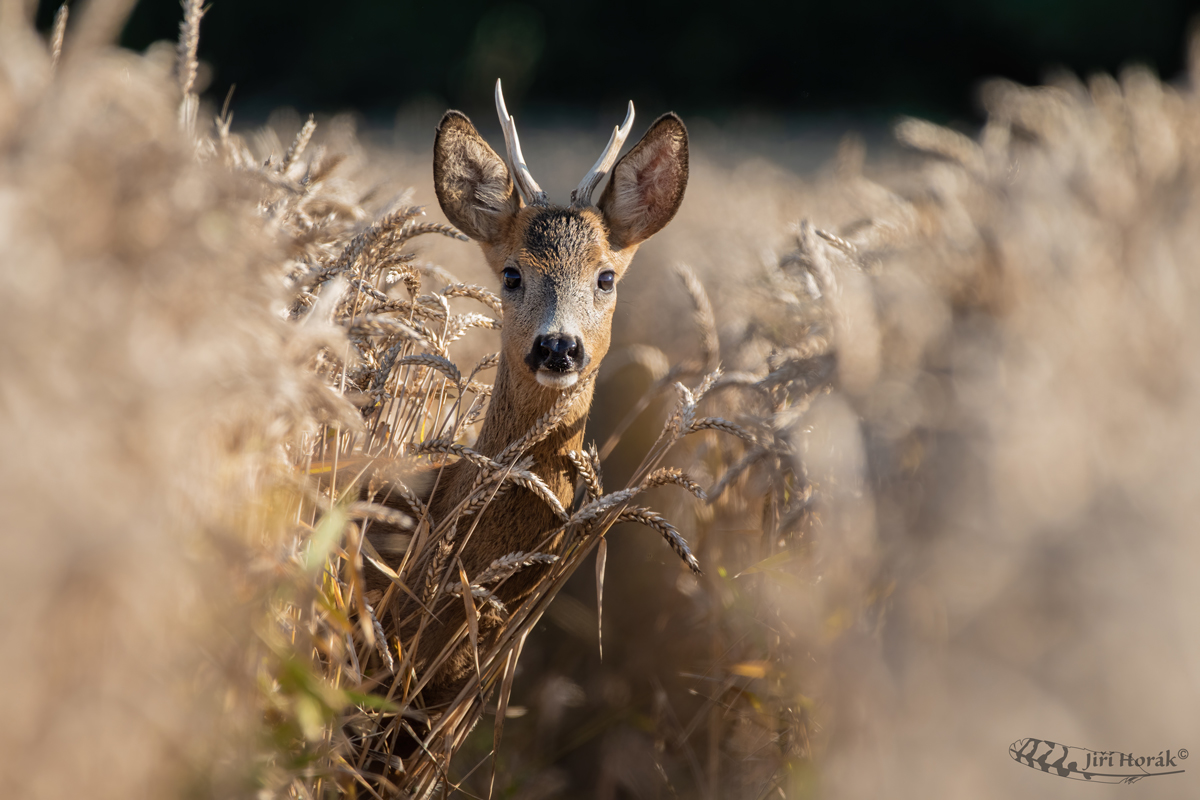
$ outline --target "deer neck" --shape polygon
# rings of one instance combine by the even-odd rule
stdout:
[[[514,370],[528,370],[523,363],[511,368],[502,354],[499,364],[487,413],[475,448],[493,459],[512,443],[526,434],[554,405],[561,395],[560,391],[543,386],[523,375],[514,374]],[[589,385],[580,393],[563,420],[547,438],[525,451],[525,455],[534,458],[534,469],[564,503],[569,503],[573,490],[573,481],[566,453],[570,450],[580,450],[583,444],[586,419],[593,399],[593,387]]]

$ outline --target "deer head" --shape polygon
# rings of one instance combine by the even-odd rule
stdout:
[[[614,131],[604,152],[573,193],[569,206],[551,205],[525,165],[513,119],[508,115],[498,80],[495,97],[506,140],[507,163],[485,142],[465,115],[451,110],[440,121],[434,151],[434,183],[439,202],[449,221],[482,246],[486,260],[500,279],[503,306],[502,357],[513,379],[524,389],[543,392],[567,389],[597,367],[609,348],[616,289],[639,245],[670,222],[681,204],[688,176],[688,144],[685,126],[673,112],[660,117],[631,151],[618,161],[617,156],[632,127],[634,113],[631,101],[625,123]],[[595,204],[590,197],[600,181],[611,173],[609,183]]]

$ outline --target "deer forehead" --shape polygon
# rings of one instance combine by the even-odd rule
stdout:
[[[532,268],[556,283],[579,278],[591,279],[591,273],[610,257],[607,241],[607,231],[600,216],[591,209],[575,209],[555,207],[529,207],[523,209],[516,222],[510,242],[510,260],[522,267]]]

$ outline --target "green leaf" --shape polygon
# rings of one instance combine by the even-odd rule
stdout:
[[[791,550],[783,550],[751,566],[734,576],[736,578],[746,575],[776,570],[778,568],[790,562],[796,558],[797,554]]]
[[[375,694],[350,690],[344,690],[344,694],[351,703],[356,706],[395,713],[399,711],[399,707],[394,702],[387,700],[384,696]]]
[[[313,695],[301,694],[295,698],[294,709],[296,719],[305,738],[309,741],[318,741],[323,737],[325,720],[324,709]]]
[[[322,566],[329,555],[340,540],[349,518],[343,506],[335,504],[321,519],[309,540],[309,549],[306,555],[304,565],[306,572],[314,572]]]

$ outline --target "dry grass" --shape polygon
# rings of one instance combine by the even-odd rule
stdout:
[[[268,545],[249,532],[270,530],[270,488],[281,484],[280,447],[319,414],[330,414],[341,404],[310,376],[303,340],[270,310],[280,294],[268,268],[283,256],[274,237],[264,235],[253,190],[226,171],[199,163],[178,128],[170,59],[84,49],[88,39],[67,42],[56,72],[50,52],[31,29],[8,18],[0,31],[0,156],[3,298],[3,475],[4,543],[10,578],[5,580],[1,783],[16,797],[65,797],[82,790],[95,797],[165,796],[186,790],[226,795],[245,785],[257,763],[242,754],[257,741],[255,624],[272,573],[256,556]]]
[[[157,49],[145,58],[110,52],[73,52],[68,30],[62,71],[54,75],[58,43],[47,52],[25,27],[10,32],[29,52],[10,66],[35,72],[36,81],[13,96],[21,118],[41,123],[8,130],[13,204],[6,255],[12,278],[36,277],[41,285],[12,295],[11,338],[27,346],[10,354],[26,379],[10,388],[11,465],[44,464],[42,493],[84,491],[70,507],[80,519],[40,519],[47,533],[76,530],[131,558],[95,560],[70,539],[40,552],[50,574],[29,574],[57,618],[79,617],[95,637],[136,617],[138,595],[156,606],[177,591],[190,601],[167,603],[156,625],[172,631],[161,655],[135,646],[153,635],[130,632],[129,648],[113,654],[113,672],[135,666],[171,691],[169,704],[137,681],[117,681],[128,699],[97,697],[62,707],[68,719],[114,733],[107,741],[142,768],[111,769],[114,793],[262,790],[298,795],[401,790],[424,796],[448,780],[447,766],[500,684],[503,709],[522,641],[567,578],[620,518],[641,521],[698,570],[682,536],[661,514],[630,504],[644,488],[688,479],[653,468],[676,439],[686,435],[695,399],[682,385],[679,410],[638,478],[619,492],[603,494],[597,458],[581,455],[595,498],[565,510],[522,455],[560,424],[572,394],[494,460],[470,449],[492,388],[481,377],[498,363],[494,353],[463,369],[451,359],[454,343],[478,330],[499,329],[500,301],[485,289],[460,283],[406,250],[412,238],[433,234],[465,238],[398,199],[376,202],[344,153],[313,145],[314,122],[303,124],[285,150],[267,129],[252,144],[233,132],[227,110],[208,128],[198,121],[195,56],[202,9],[187,4],[176,60]],[[455,555],[484,506],[516,484],[555,507],[567,545],[557,553],[513,553],[475,577],[461,573]],[[450,710],[429,720],[418,694],[459,639],[476,636],[477,601],[499,607],[510,616],[498,644],[476,654],[477,677]],[[469,624],[432,664],[413,664],[416,642],[396,639],[401,610],[385,627],[372,607],[392,608],[397,593],[410,593],[424,622],[448,603],[467,604]],[[449,456],[483,465],[474,491],[446,519],[432,520],[408,481],[419,462],[444,463]],[[83,656],[75,670],[41,689],[31,676],[10,676],[44,705],[12,713],[14,748],[21,728],[52,717],[67,688],[92,689],[106,664]],[[518,609],[503,609],[493,589],[532,562],[551,566],[533,598]],[[140,745],[121,720],[141,707],[137,691],[167,718],[154,733],[171,755]],[[106,465],[132,484],[124,497],[109,486],[105,499],[124,513],[106,522],[85,496]],[[68,372],[61,405],[22,397],[55,369]],[[39,780],[66,787],[78,778],[68,771],[49,775],[22,759],[38,776],[16,783],[36,794]],[[367,597],[363,569],[378,569],[393,581],[384,597]],[[404,495],[415,518],[374,501],[376,490]],[[425,740],[403,763],[391,750],[398,733]],[[412,534],[385,533],[387,560],[373,545],[372,521]],[[26,476],[15,469],[9,488],[39,504]],[[41,753],[72,748],[50,732],[34,745]],[[213,734],[190,736],[170,726],[207,721]],[[242,743],[215,749],[227,726],[242,734]],[[236,600],[217,601],[221,586],[244,585]],[[225,696],[225,707],[194,708],[197,699]],[[23,637],[40,647],[37,611]],[[90,461],[69,454],[94,438]],[[30,257],[48,261],[45,269],[17,269]],[[146,462],[122,463],[122,450],[134,449]],[[67,662],[66,652],[53,651],[37,662]]]
[[[989,121],[976,140],[914,119],[897,125],[898,138],[929,156],[913,165],[864,173],[862,154],[851,140],[828,176],[789,192],[805,218],[778,259],[760,268],[750,247],[737,262],[695,254],[691,263],[714,292],[723,363],[740,384],[712,397],[712,409],[754,431],[755,441],[712,440],[680,463],[708,488],[712,504],[683,526],[711,577],[697,585],[678,576],[678,593],[659,593],[660,629],[683,632],[677,646],[642,663],[665,683],[658,702],[674,706],[645,733],[617,724],[642,744],[623,751],[645,776],[664,766],[679,796],[1061,796],[1060,780],[1017,766],[1006,756],[1009,743],[1027,736],[1156,751],[1194,739],[1196,625],[1185,610],[1198,600],[1187,566],[1195,560],[1197,398],[1197,322],[1200,151],[1195,133],[1200,103],[1192,87],[1166,87],[1143,69],[1131,69],[1118,81],[1106,76],[1031,89],[997,81],[985,89]],[[704,351],[653,323],[684,313],[680,308],[650,316],[626,335],[650,373]],[[667,232],[709,241],[763,234],[741,221]],[[1193,785],[1157,778],[1156,796],[1189,796]],[[690,212],[713,221],[726,198]],[[664,354],[646,354],[645,341],[671,344]],[[778,185],[761,184],[773,203]]]
[[[101,2],[44,40],[0,10],[0,299],[4,544],[13,567],[4,588],[0,782],[12,796],[335,796],[463,790],[465,795],[691,797],[1056,796],[1059,783],[1009,760],[1008,743],[1032,735],[1103,749],[1183,748],[1196,738],[1195,619],[1197,401],[1200,103],[1192,88],[1169,88],[1144,71],[1030,89],[997,82],[984,92],[990,121],[977,138],[906,120],[896,134],[928,158],[872,171],[852,141],[823,179],[802,183],[761,163],[723,171],[699,159],[683,214],[641,254],[625,293],[660,310],[623,319],[597,392],[594,449],[571,454],[580,477],[577,503],[563,508],[522,456],[559,422],[554,411],[494,460],[471,449],[488,401],[501,304],[487,289],[461,282],[427,259],[439,239],[478,260],[457,235],[376,176],[383,156],[366,152],[341,121],[235,134],[227,110],[211,125],[192,91],[201,4],[188,2],[179,45],[136,56],[102,47],[124,6]],[[479,511],[501,491],[533,492],[557,511],[564,546],[511,554],[470,576],[457,563]],[[456,606],[467,614],[457,639],[475,643],[476,676],[446,713],[430,718],[419,696],[438,662],[415,664],[396,619]],[[447,520],[430,520],[415,476],[455,458],[481,465],[476,489]],[[536,563],[547,575],[520,608],[498,608],[497,586]],[[498,639],[483,647],[477,618],[490,608],[506,620]],[[598,660],[599,623],[579,598],[604,606],[604,661]],[[391,580],[382,597],[364,591],[370,569]],[[1186,776],[1155,796],[1190,795]],[[407,736],[422,741],[415,754],[392,749]]]

